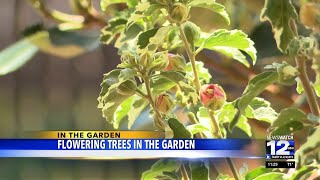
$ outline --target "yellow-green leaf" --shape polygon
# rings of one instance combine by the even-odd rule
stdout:
[[[38,50],[38,47],[31,43],[29,39],[25,38],[8,47],[0,52],[0,75],[4,75],[12,72],[16,70],[22,66],[30,60]],[[33,36],[37,36],[37,33],[36,35]]]
[[[285,53],[288,45],[290,42],[294,37],[294,33],[291,31],[290,26],[290,20],[295,20],[298,16],[293,5],[292,4],[291,0],[265,0],[265,4],[263,9],[261,13],[261,18],[262,22],[267,20],[271,22],[276,42],[279,49],[280,50]]]

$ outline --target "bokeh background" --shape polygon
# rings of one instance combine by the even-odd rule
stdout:
[[[117,51],[111,47],[101,47],[80,57],[75,58],[71,60],[61,59],[41,53],[37,54],[32,61],[19,70],[11,74],[0,77],[0,138],[22,137],[24,131],[39,130],[107,130],[109,124],[102,118],[100,112],[97,108],[97,99],[100,89],[99,85],[102,79],[102,74],[117,66]],[[60,180],[91,179],[95,180],[110,179],[139,179],[143,171],[148,169],[154,161],[114,161],[66,160],[34,158],[6,159],[0,159],[0,180],[34,180],[55,179]],[[0,50],[13,43],[21,37],[21,31],[27,26],[33,23],[41,22],[41,18],[25,0],[0,0],[0,20],[1,24],[0,35]],[[66,1],[62,0],[48,1],[51,6],[62,10],[69,11]]]
[[[100,111],[97,107],[97,97],[99,93],[102,74],[115,68],[119,61],[117,50],[110,46],[103,45],[93,51],[69,60],[58,58],[39,52],[33,59],[16,72],[0,77],[0,138],[22,137],[24,131],[47,130],[106,130],[112,128],[101,116]],[[226,90],[230,102],[241,95],[249,79],[256,74],[262,71],[264,65],[275,61],[279,62],[285,59],[277,50],[272,35],[270,26],[266,23],[261,24],[259,20],[259,14],[265,0],[221,0],[228,6],[228,11],[232,11],[231,18],[232,23],[231,28],[238,28],[248,33],[255,42],[258,53],[258,63],[254,68],[248,69],[239,63],[227,59],[221,55],[210,52],[202,53],[199,57],[210,69],[215,83],[219,82]],[[32,158],[8,159],[0,159],[0,180],[11,179],[92,179],[96,180],[109,179],[139,179],[142,172],[149,168],[156,160],[129,160],[115,161],[93,160],[73,160]],[[3,49],[22,37],[21,32],[25,27],[43,20],[25,0],[0,0],[0,49]],[[297,96],[293,88],[270,86],[263,96],[272,102],[275,109],[279,110],[290,105],[300,106],[308,112],[302,97],[298,104],[293,104]],[[197,15],[194,21],[211,29],[217,25],[227,27],[221,22],[208,22],[209,15],[204,11],[200,13],[196,11]],[[47,5],[65,12],[70,11],[65,0],[47,0]],[[263,138],[266,134],[267,125],[251,121],[252,128],[256,128],[259,133],[254,134],[254,138]],[[238,159],[236,163],[237,167],[241,167],[242,163],[247,163],[250,169],[264,164],[262,160]],[[139,121],[132,127],[136,129],[144,129],[149,127],[147,123]],[[220,169],[226,173],[230,173],[223,160],[214,160],[221,164]],[[261,150],[265,147],[252,147]],[[47,26],[54,25],[46,22]],[[97,5],[99,0],[94,0]]]

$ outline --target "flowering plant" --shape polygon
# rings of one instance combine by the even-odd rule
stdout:
[[[48,10],[40,0],[31,0],[32,5],[44,15],[58,22],[57,28],[43,30],[39,25],[25,30],[26,38],[19,42],[19,47],[31,42],[35,49],[29,49],[28,54],[20,58],[23,62],[16,63],[4,56],[0,57],[10,62],[0,68],[0,73],[4,74],[14,71],[26,62],[39,49],[47,53],[66,58],[74,57],[96,46],[88,34],[74,35],[74,31],[95,26],[103,26],[99,40],[105,44],[112,44],[117,48],[121,60],[116,69],[104,74],[98,100],[102,115],[116,129],[126,122],[127,128],[131,129],[143,112],[147,112],[157,131],[171,131],[174,138],[231,138],[237,132],[237,137],[246,138],[257,137],[259,129],[251,124],[268,124],[268,135],[295,135],[304,132],[307,136],[298,139],[301,145],[295,155],[298,166],[293,170],[258,168],[249,171],[246,165],[238,169],[230,158],[225,159],[232,173],[226,174],[220,171],[212,161],[206,160],[196,161],[160,160],[147,171],[142,174],[142,179],[233,179],[304,179],[319,175],[320,137],[320,114],[318,100],[320,93],[319,43],[320,43],[319,24],[320,8],[316,1],[280,0],[265,0],[260,16],[261,22],[270,21],[272,28],[276,55],[282,54],[285,60],[281,62],[271,58],[271,62],[257,58],[258,48],[243,30],[219,29],[218,24],[230,25],[245,24],[239,29],[246,29],[246,22],[258,19],[249,13],[241,12],[237,7],[246,5],[254,9],[257,4],[247,0],[243,3],[236,1],[225,2],[225,6],[217,1],[191,0],[101,0],[101,9],[111,17],[106,22],[102,13],[97,12],[89,0],[72,1],[78,15],[68,15],[55,11]],[[280,98],[276,92],[287,86],[291,87],[297,84],[297,93],[306,97],[307,109],[301,106],[300,98],[296,98],[294,103],[291,98],[286,106],[280,108],[259,96],[268,91],[279,100],[287,98],[287,93]],[[245,77],[251,77],[241,95],[234,96],[226,83],[230,81],[233,88],[237,88],[238,82],[234,83],[234,79],[241,80],[242,72],[249,72]],[[223,77],[212,78],[207,66],[223,68]],[[252,66],[256,64],[265,66],[263,72],[256,74]],[[54,43],[54,36],[69,42],[61,48],[60,43]],[[233,24],[230,20],[237,19],[238,13],[247,17]],[[231,61],[238,63],[236,67],[242,70],[232,69]],[[202,11],[214,16],[200,17]],[[211,53],[213,58],[208,60],[206,53]],[[39,43],[39,39],[45,39],[47,44]],[[262,25],[262,35],[267,28]],[[210,22],[218,22],[210,27]],[[73,49],[66,53],[65,48]],[[216,56],[223,57],[218,61]],[[74,46],[70,47],[70,40]],[[229,63],[228,68],[223,65]],[[8,49],[5,53],[12,52]],[[272,51],[269,47],[266,51]],[[266,134],[261,138],[266,138]]]

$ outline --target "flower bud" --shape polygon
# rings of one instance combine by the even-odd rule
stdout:
[[[136,57],[132,54],[129,52],[124,52],[121,57],[121,64],[118,65],[118,67],[123,68],[131,68],[137,64],[136,59]]]
[[[189,42],[192,46],[200,37],[200,33],[201,31],[199,27],[193,23],[189,21],[187,21],[183,26],[183,30],[186,35],[188,43]]]
[[[185,22],[188,18],[189,17],[189,13],[190,9],[188,7],[181,3],[176,3],[172,5],[169,9],[169,13],[170,21],[173,23],[181,23]]]
[[[296,80],[297,75],[299,74],[298,70],[294,67],[285,62],[282,63],[277,69],[279,76],[279,80],[278,80],[280,84],[288,85],[292,85],[296,83],[295,78]]]
[[[151,63],[149,67],[150,68],[150,72],[156,71],[160,71],[166,68],[168,65],[167,53],[159,52],[160,53],[156,53],[154,57],[155,58]]]
[[[201,87],[199,97],[200,95],[200,99],[203,105],[203,106],[207,107],[212,110],[217,110],[221,108],[225,102],[226,100],[226,95],[222,87],[216,84],[206,84]]]
[[[173,108],[174,107],[174,103],[169,94],[165,93],[160,94],[157,98],[156,97],[155,104],[157,109],[161,112],[165,114],[169,113]]]
[[[130,79],[127,80],[123,82],[118,86],[116,90],[119,94],[124,95],[132,95],[134,94],[137,87],[137,85],[135,81]]]
[[[150,62],[151,64],[152,58],[148,52],[147,52],[143,54],[142,54],[140,58],[140,62],[143,67],[145,67],[149,66]]]
[[[164,69],[167,70],[172,70],[183,71],[185,70],[186,62],[185,58],[182,56],[169,53],[168,56],[168,66]]]

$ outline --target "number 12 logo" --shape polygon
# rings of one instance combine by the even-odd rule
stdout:
[[[270,154],[273,155],[290,155],[290,150],[288,150],[288,148],[290,145],[290,143],[289,142],[284,140],[279,140],[281,141],[271,141],[267,142],[267,147],[271,146],[270,147]]]

